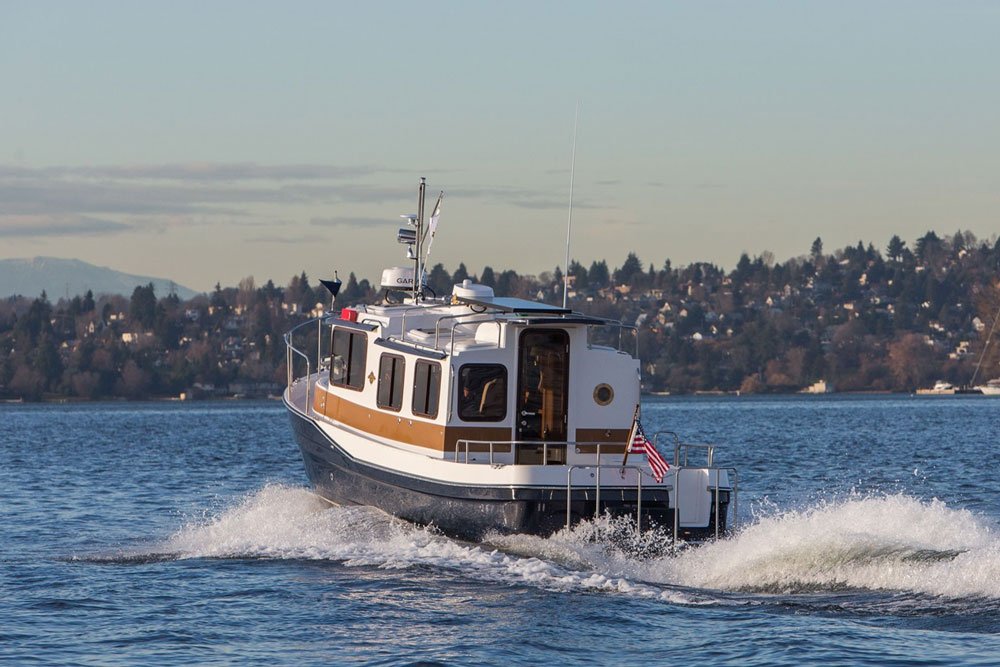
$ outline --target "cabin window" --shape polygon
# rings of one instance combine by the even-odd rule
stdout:
[[[469,364],[461,367],[459,374],[458,390],[459,416],[463,421],[501,421],[506,417],[507,401],[507,368],[499,364]]]
[[[441,379],[441,366],[437,363],[419,360],[415,364],[412,405],[413,414],[433,418],[437,417]]]
[[[333,385],[360,390],[364,389],[364,382],[366,366],[366,350],[367,338],[364,333],[353,332],[345,329],[335,328],[332,337],[332,348],[330,378]]]
[[[397,411],[401,409],[402,402],[404,367],[404,359],[398,355],[383,354],[380,361],[379,382],[377,396],[377,406]]]

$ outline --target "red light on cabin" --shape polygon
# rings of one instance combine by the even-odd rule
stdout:
[[[358,311],[348,308],[343,308],[341,312],[341,319],[353,322],[357,322],[358,316]]]

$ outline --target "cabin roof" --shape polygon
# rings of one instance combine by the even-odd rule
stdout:
[[[542,313],[551,315],[562,314],[570,314],[572,310],[548,304],[510,297],[473,297],[455,296],[456,300],[463,303],[491,308],[502,312],[517,313]]]

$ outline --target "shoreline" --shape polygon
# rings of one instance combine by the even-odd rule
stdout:
[[[864,391],[837,392],[820,394],[816,393],[791,393],[787,392],[749,393],[718,391],[689,393],[685,394],[669,392],[641,392],[641,398],[658,398],[707,399],[725,397],[737,398],[786,397],[812,398],[821,397],[894,396],[907,396],[916,398],[961,396],[963,397],[976,396],[988,397],[982,394],[933,394],[914,392],[896,392],[885,390],[868,390]],[[44,397],[36,401],[19,398],[0,398],[0,405],[51,404],[118,403],[171,402],[180,403],[234,402],[245,401],[281,401],[281,395],[268,396],[222,396],[194,399],[174,396],[164,397],[129,398],[112,396],[91,399],[78,397]]]

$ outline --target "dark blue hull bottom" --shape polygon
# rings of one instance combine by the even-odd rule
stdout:
[[[488,533],[549,535],[564,527],[566,522],[566,488],[471,487],[447,484],[416,478],[365,464],[349,456],[310,420],[294,409],[289,409],[293,430],[302,454],[308,479],[318,495],[336,504],[374,506],[390,514],[421,525],[433,525],[447,535],[477,542]],[[670,530],[673,524],[673,512],[666,490],[645,489],[642,495],[643,527],[657,525]],[[600,512],[635,517],[637,497],[634,489],[601,488]],[[573,489],[570,505],[571,524],[595,515],[594,489]],[[683,539],[701,539],[715,534],[714,520],[704,529],[682,529]],[[724,531],[727,504],[720,499],[720,534]]]

